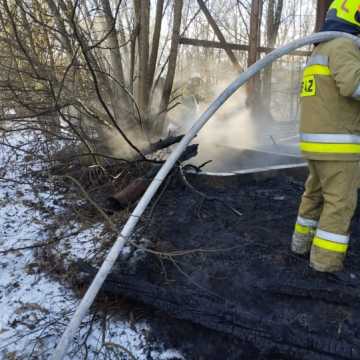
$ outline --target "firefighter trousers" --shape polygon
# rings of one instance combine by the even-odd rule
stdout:
[[[308,160],[309,170],[309,175],[305,185],[305,191],[302,197],[298,217],[292,242],[292,250],[297,253],[304,253],[310,250],[310,264],[315,270],[325,272],[334,272],[342,270],[344,261],[349,244],[349,230],[351,221],[357,205],[357,194],[359,182],[360,168],[358,161],[330,161]]]

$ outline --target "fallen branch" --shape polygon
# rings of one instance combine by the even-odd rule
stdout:
[[[200,196],[201,197],[206,200],[215,201],[217,201],[221,203],[235,214],[241,217],[243,214],[239,211],[220,198],[219,197],[209,196],[202,192],[196,189],[188,180],[184,172],[184,168],[180,166],[179,165],[180,174],[184,184],[193,192]]]
[[[57,237],[51,240],[27,246],[14,248],[10,248],[5,250],[0,250],[0,255],[5,255],[11,252],[16,252],[25,250],[29,250],[48,246],[58,242],[68,237],[75,236],[81,232],[81,230],[78,230],[66,235],[59,237]]]
[[[114,209],[123,209],[129,206],[138,200],[144,193],[158,171],[161,165],[155,165],[152,169],[148,171],[145,175],[137,178],[133,181],[126,187],[116,192],[109,198],[110,204]],[[197,154],[197,145],[190,145],[187,149],[179,161],[185,161]],[[182,137],[177,137],[172,140],[168,139],[166,142],[158,143],[157,147],[162,146],[164,147],[172,145],[174,140],[179,141]]]

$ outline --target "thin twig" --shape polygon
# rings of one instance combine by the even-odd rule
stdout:
[[[24,250],[28,250],[38,248],[45,247],[51,245],[64,239],[75,235],[79,234],[81,230],[77,230],[69,234],[59,237],[57,237],[49,241],[31,245],[22,247],[15,248],[11,248],[4,250],[0,250],[0,254],[5,255],[11,252],[15,252]]]
[[[179,168],[180,174],[184,183],[190,190],[194,192],[198,195],[207,200],[213,201],[217,201],[221,203],[235,214],[241,218],[243,214],[239,211],[230,205],[222,199],[219,198],[214,196],[209,196],[202,192],[198,190],[191,184],[190,183],[186,177],[182,166],[179,166]]]

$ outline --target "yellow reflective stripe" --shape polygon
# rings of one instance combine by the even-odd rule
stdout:
[[[296,224],[295,227],[295,232],[303,235],[308,235],[310,233],[311,229],[310,227],[305,226],[298,224]]]
[[[331,71],[329,67],[328,66],[320,65],[313,65],[306,67],[304,70],[304,77],[315,75],[318,75],[331,76]]]
[[[346,253],[347,252],[348,246],[347,244],[342,244],[329,241],[321,239],[317,237],[315,237],[313,241],[313,245],[317,246],[319,248],[334,252],[342,253]]]
[[[300,145],[300,149],[304,152],[323,153],[346,154],[360,153],[360,144],[329,144],[319,143],[301,142]]]

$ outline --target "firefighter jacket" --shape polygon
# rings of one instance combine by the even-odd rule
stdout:
[[[339,38],[316,46],[304,70],[300,98],[300,147],[305,158],[312,160],[360,160],[360,51],[355,42],[350,39]]]

